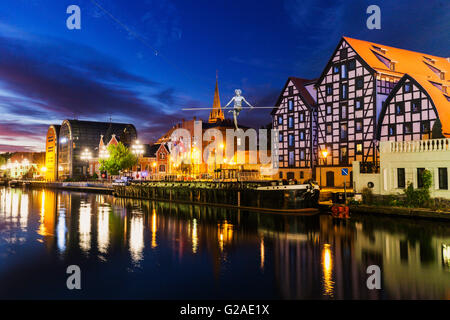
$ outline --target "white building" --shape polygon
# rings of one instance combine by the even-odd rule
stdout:
[[[440,197],[450,199],[448,172],[450,168],[450,139],[444,138],[442,139],[421,140],[413,141],[384,141],[380,142],[380,173],[371,173],[373,174],[360,173],[360,163],[355,161],[353,164],[353,183],[355,192],[360,192],[366,187],[371,188],[375,194],[394,194],[401,193],[412,182],[415,189],[421,187],[421,174],[425,169],[431,171],[433,182],[431,190],[431,197]]]

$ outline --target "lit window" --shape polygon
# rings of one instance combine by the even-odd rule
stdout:
[[[342,64],[341,67],[341,79],[346,79],[348,74],[347,72],[347,68],[346,64]]]
[[[331,105],[327,105],[326,108],[326,113],[327,115],[331,115],[332,113],[332,106]]]
[[[288,121],[288,126],[291,130],[294,126],[294,118],[291,116],[289,116]]]
[[[359,99],[355,99],[355,110],[361,110],[363,105],[362,100],[361,98],[357,98]]]
[[[305,132],[304,131],[300,131],[299,134],[300,141],[301,139],[302,141],[305,140]]]
[[[305,159],[305,151],[304,150],[300,150],[300,159],[303,160]]]
[[[404,92],[407,93],[411,92],[411,84],[409,83],[405,83],[404,88]]]
[[[294,155],[294,151],[289,151],[288,162],[289,166],[293,166],[294,164],[294,159],[295,161]]]
[[[332,95],[333,93],[333,89],[332,84],[327,84],[326,87],[326,95]]]
[[[288,143],[289,147],[293,147],[294,145],[294,136],[293,134],[289,134],[288,137]]]
[[[388,128],[389,136],[394,136],[396,133],[396,126],[394,124],[390,124]]]
[[[283,117],[282,116],[278,116],[278,124],[281,125],[283,124]]]
[[[357,132],[361,132],[363,127],[363,125],[361,120],[357,120],[359,121],[355,121],[355,131]]]
[[[299,115],[299,122],[304,122],[305,120],[305,113],[304,112],[300,112]]]
[[[348,88],[347,84],[342,84],[341,87],[341,99],[347,99]]]
[[[341,105],[341,119],[347,119],[347,105]]]
[[[294,104],[293,100],[288,100],[288,111],[293,111],[294,107]]]
[[[326,132],[327,134],[331,134],[332,132],[332,125],[331,124],[327,124],[326,128]]]
[[[363,148],[363,144],[361,143],[357,143],[356,146],[356,154],[362,154]]]

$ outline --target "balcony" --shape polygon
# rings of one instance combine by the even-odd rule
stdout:
[[[421,140],[413,141],[385,141],[381,142],[380,147],[381,152],[390,153],[408,153],[415,152],[413,153],[422,152],[439,152],[450,151],[450,139],[444,138],[442,139]]]

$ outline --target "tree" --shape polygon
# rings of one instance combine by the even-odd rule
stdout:
[[[100,160],[100,171],[107,171],[109,175],[119,175],[120,171],[128,169],[132,167],[137,164],[138,158],[123,144],[120,142],[116,145],[111,144],[108,148],[109,157],[106,159]]]
[[[0,156],[0,165],[5,165],[9,159],[13,156],[13,153],[7,152],[5,153],[1,153]]]

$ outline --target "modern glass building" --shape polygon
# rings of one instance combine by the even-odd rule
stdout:
[[[114,134],[118,141],[130,146],[137,137],[137,132],[135,127],[131,124],[105,122],[101,122],[74,120],[64,120],[61,126],[50,126],[47,136],[47,154],[46,158],[50,166],[57,167],[57,175],[47,175],[49,180],[63,179],[82,176],[87,174],[88,165],[88,160],[82,158],[83,153],[88,154],[93,158],[97,157],[99,152],[98,148],[101,137],[110,137]],[[57,144],[54,143],[57,138]]]

